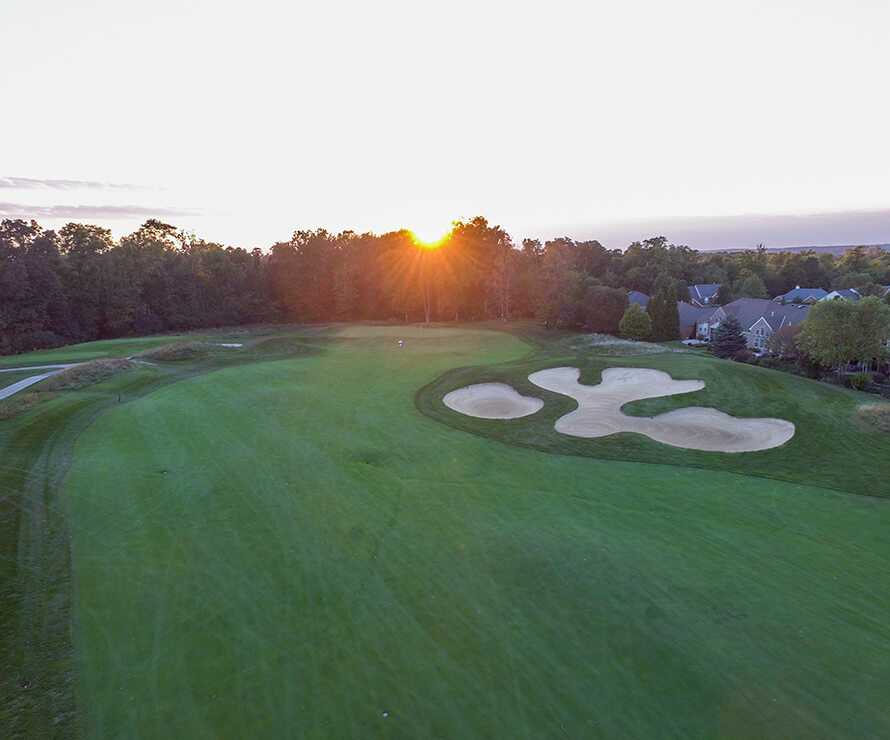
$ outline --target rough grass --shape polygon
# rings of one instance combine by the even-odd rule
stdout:
[[[593,333],[594,334],[575,335],[564,340],[565,345],[570,351],[603,356],[642,356],[682,350],[673,350],[661,344],[639,341],[624,340],[610,335]]]
[[[88,362],[68,368],[40,382],[36,387],[38,391],[56,391],[81,389],[104,382],[120,374],[133,369],[133,364],[130,360],[123,358],[107,358]]]
[[[857,407],[855,411],[855,418],[873,428],[885,434],[890,434],[890,404],[882,403],[877,404],[870,404]]]
[[[9,420],[30,411],[42,403],[51,400],[59,394],[52,392],[33,392],[20,392],[0,401],[0,422]]]
[[[134,356],[139,359],[159,361],[175,361],[196,359],[206,354],[213,347],[209,343],[189,340],[184,340],[170,343],[144,350]]]

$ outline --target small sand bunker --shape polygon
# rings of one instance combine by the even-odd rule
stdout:
[[[702,380],[675,380],[667,373],[652,369],[610,368],[603,371],[601,384],[587,387],[578,382],[579,368],[563,367],[535,372],[528,379],[539,387],[574,398],[578,403],[578,409],[558,419],[554,428],[561,433],[584,438],[600,437],[619,432],[635,432],[672,446],[708,451],[739,452],[762,450],[782,445],[794,436],[795,428],[791,422],[770,418],[736,418],[712,408],[694,407],[679,409],[652,417],[636,417],[624,415],[619,408],[631,401],[697,391],[706,386]]]
[[[478,418],[491,419],[510,419],[523,417],[535,413],[543,407],[543,401],[539,398],[523,396],[509,385],[502,383],[482,383],[464,387],[446,394],[443,399],[443,403],[450,408],[461,413]]]

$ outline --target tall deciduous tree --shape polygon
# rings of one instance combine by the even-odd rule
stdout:
[[[810,308],[797,342],[798,346],[823,366],[838,366],[838,382],[842,382],[849,362],[853,359],[855,343],[855,323],[854,319],[855,305],[845,300],[819,301]]]
[[[586,324],[592,331],[602,333],[614,333],[619,330],[619,325],[628,307],[628,296],[624,291],[604,286],[592,286],[587,289],[583,303]]]

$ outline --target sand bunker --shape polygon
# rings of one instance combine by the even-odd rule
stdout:
[[[600,437],[619,432],[635,432],[672,446],[708,451],[741,452],[769,449],[785,443],[794,435],[795,426],[787,421],[769,418],[736,418],[712,408],[694,407],[679,409],[652,417],[632,417],[621,413],[621,406],[631,401],[690,392],[705,388],[702,380],[675,380],[666,372],[650,369],[610,368],[603,371],[601,384],[587,387],[578,382],[579,368],[563,367],[535,372],[528,379],[542,388],[572,397],[578,402],[578,409],[558,419],[555,425],[555,430],[569,435],[586,438]]]
[[[510,386],[503,383],[484,383],[467,386],[444,395],[443,403],[450,408],[464,414],[478,418],[493,419],[510,419],[523,417],[535,413],[543,407],[543,401],[537,398],[523,396]]]

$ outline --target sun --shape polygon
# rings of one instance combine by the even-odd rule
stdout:
[[[417,228],[410,231],[418,245],[426,249],[434,249],[442,245],[449,232],[443,232],[435,229],[427,228]]]

